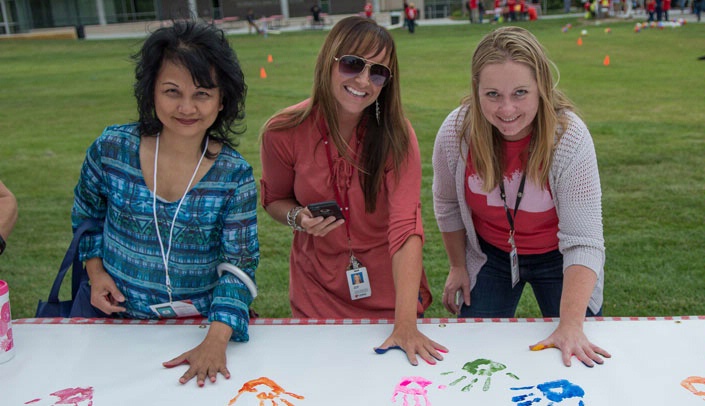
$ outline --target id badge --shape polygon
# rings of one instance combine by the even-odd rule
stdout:
[[[510,261],[511,267],[511,272],[512,288],[514,288],[519,281],[520,277],[518,258],[517,247],[513,246],[509,254]]]
[[[183,300],[181,301],[176,301],[169,303],[170,302],[154,305],[150,305],[150,307],[155,314],[160,318],[179,318],[199,316],[200,313],[190,300]]]
[[[372,296],[371,295],[371,287],[368,276],[366,267],[356,267],[346,271],[347,280],[349,288],[351,299],[356,300]]]

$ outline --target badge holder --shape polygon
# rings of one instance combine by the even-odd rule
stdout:
[[[183,300],[181,301],[167,302],[162,304],[150,305],[150,307],[155,314],[160,318],[180,318],[200,316],[200,313],[190,300]]]
[[[512,288],[514,288],[520,279],[520,275],[518,259],[518,254],[513,235],[513,232],[512,232],[508,241],[511,245],[511,250],[509,254],[511,269],[511,276]]]
[[[350,264],[346,273],[346,278],[348,283],[351,299],[354,300],[362,299],[371,296],[371,287],[366,267],[363,267],[357,259],[352,254]]]

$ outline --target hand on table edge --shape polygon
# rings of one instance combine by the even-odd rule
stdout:
[[[410,364],[414,366],[418,365],[417,355],[429,364],[434,365],[439,361],[443,360],[442,353],[448,353],[448,349],[444,346],[430,339],[418,330],[416,324],[406,324],[400,323],[395,325],[394,329],[391,335],[385,340],[381,346],[373,348],[377,354],[383,354],[392,349],[397,349],[401,350],[405,353]]]
[[[563,364],[567,367],[571,367],[571,359],[573,355],[586,366],[592,368],[596,364],[601,365],[605,362],[602,357],[607,358],[611,358],[611,354],[605,350],[589,341],[582,328],[582,322],[577,324],[575,323],[561,321],[556,329],[549,337],[529,347],[530,351],[538,351],[550,348],[556,348],[561,351]]]
[[[215,383],[218,372],[228,380],[230,377],[230,373],[227,367],[226,352],[227,346],[232,334],[232,328],[224,323],[215,321],[211,323],[208,333],[202,342],[194,348],[162,364],[165,368],[171,368],[185,364],[189,365],[188,369],[179,379],[179,383],[185,384],[196,376],[196,382],[199,387],[203,387],[207,376],[212,383]]]

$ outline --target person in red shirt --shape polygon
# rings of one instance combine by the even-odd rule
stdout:
[[[373,14],[373,6],[371,2],[369,0],[364,6],[364,12],[366,17],[368,18],[372,18]]]
[[[418,9],[415,8],[415,5],[412,1],[408,6],[405,11],[405,17],[407,21],[408,31],[413,34],[415,31],[415,22],[418,17]]]
[[[448,311],[463,318],[514,318],[524,288],[529,284],[543,316],[561,318],[552,334],[529,348],[536,350],[555,347],[561,349],[563,365],[570,366],[573,356],[589,367],[602,363],[610,354],[590,341],[583,330],[585,317],[602,316],[605,254],[602,220],[602,194],[594,144],[587,126],[574,111],[574,105],[556,86],[555,67],[536,37],[524,28],[508,25],[488,33],[478,44],[471,60],[471,90],[458,107],[446,117],[435,138],[432,161],[434,212],[448,258],[449,270],[441,300]]]
[[[467,5],[469,13],[469,17],[470,23],[481,22],[480,18],[478,14],[479,11],[478,6],[478,0],[468,0]]]
[[[663,0],[663,7],[664,17],[664,21],[668,21],[669,19],[669,12],[671,8],[671,5],[672,1],[670,0]]]
[[[290,226],[294,232],[289,261],[289,295],[293,317],[327,319],[366,318],[395,320],[391,335],[375,350],[382,353],[391,348],[403,349],[411,365],[417,365],[417,356],[434,365],[447,349],[418,331],[416,320],[431,304],[431,296],[423,266],[422,251],[424,236],[421,213],[421,163],[417,137],[402,108],[397,53],[391,33],[372,20],[359,15],[341,19],[328,34],[317,57],[311,98],[274,114],[263,126],[261,136],[261,193],[263,209],[276,221]],[[344,218],[314,216],[308,207],[314,202],[336,201],[342,210]],[[361,273],[362,283],[354,283],[356,273]]]
[[[502,6],[501,0],[494,0],[494,22],[498,22],[503,11]]]
[[[507,0],[506,2],[505,15],[505,21],[515,21],[517,20],[516,13],[516,8],[517,4],[516,0]]]
[[[522,20],[526,20],[529,16],[529,9],[526,5],[526,0],[519,0],[519,19]]]
[[[648,22],[652,22],[655,21],[656,7],[656,1],[654,0],[649,0],[646,5],[646,9],[649,15],[648,20]]]
[[[537,20],[538,16],[538,14],[535,7],[533,6],[532,6],[528,8],[528,13],[529,21],[533,21]]]

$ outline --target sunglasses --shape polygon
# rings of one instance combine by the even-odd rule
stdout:
[[[386,85],[392,76],[390,69],[386,66],[381,64],[371,62],[364,58],[352,55],[345,55],[338,58],[334,56],[334,60],[338,62],[339,73],[345,76],[354,77],[362,73],[365,68],[369,66],[369,76],[370,80],[375,86],[382,87]]]

